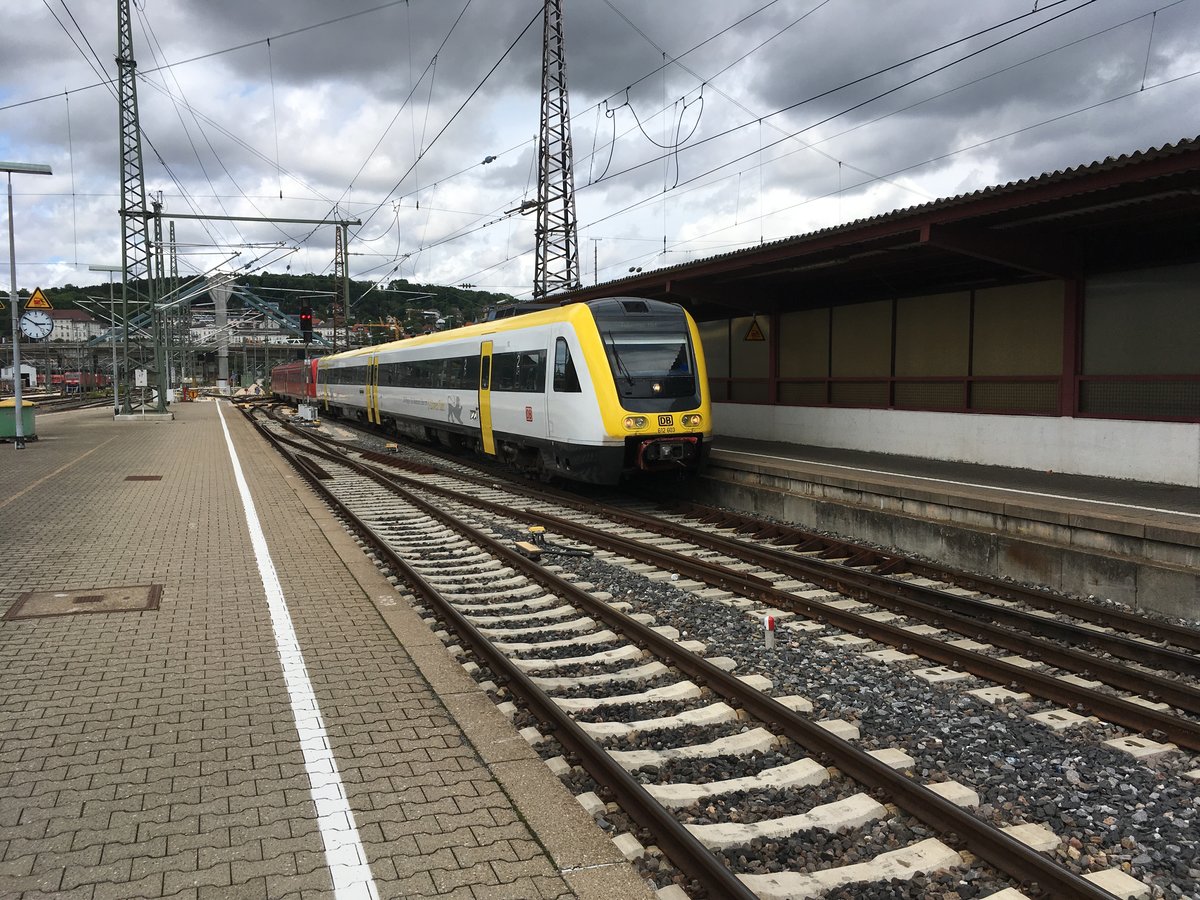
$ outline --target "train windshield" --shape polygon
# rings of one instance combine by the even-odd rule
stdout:
[[[601,334],[619,393],[624,396],[648,397],[676,397],[689,396],[695,392],[694,368],[687,335],[670,335],[639,333],[616,333],[609,331]]]
[[[587,303],[593,315],[616,389],[627,410],[666,411],[694,404],[698,398],[696,351],[691,342],[687,317],[682,308],[674,304],[636,298],[607,298]]]

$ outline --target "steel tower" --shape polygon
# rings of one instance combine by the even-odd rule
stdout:
[[[123,412],[131,413],[130,368],[130,301],[145,305],[143,312],[151,324],[157,391],[156,411],[166,410],[166,376],[162,359],[161,318],[155,309],[154,275],[152,267],[149,219],[153,214],[147,210],[136,88],[136,63],[134,59],[129,0],[118,0],[118,20],[117,51],[119,120],[121,139],[121,161],[122,203],[120,211],[123,237],[122,256],[123,277],[122,288],[122,311],[125,359]]]
[[[573,163],[561,0],[545,0],[540,129],[539,140],[539,167],[534,288],[535,298],[580,285],[580,273],[573,175]]]

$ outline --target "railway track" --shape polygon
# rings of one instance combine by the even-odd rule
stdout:
[[[107,397],[91,398],[65,397],[58,397],[47,399],[40,399],[36,401],[39,408],[39,414],[78,410],[112,405],[111,395]]]
[[[928,574],[864,572],[847,555],[838,563],[813,558],[813,550],[769,546],[735,537],[746,523],[697,530],[635,510],[593,512],[561,497],[535,499],[490,477],[477,480],[330,442],[313,449],[311,432],[264,425],[276,442],[407,584],[488,672],[498,698],[515,694],[554,744],[582,763],[598,787],[597,814],[612,815],[609,799],[647,831],[689,882],[710,896],[797,896],[840,889],[890,871],[970,871],[972,853],[996,870],[965,884],[1024,884],[1031,896],[1110,897],[1101,885],[1132,890],[1130,878],[1098,851],[1080,865],[1078,847],[1028,820],[997,827],[971,787],[937,779],[922,783],[918,761],[897,747],[858,748],[853,722],[824,719],[808,697],[783,692],[742,660],[706,657],[705,637],[691,619],[691,642],[654,612],[638,612],[638,603],[556,576],[547,560],[570,560],[572,567],[610,568],[683,587],[751,634],[764,614],[777,617],[789,648],[803,639],[827,654],[877,653],[876,666],[904,664],[913,652],[942,665],[912,672],[931,685],[975,674],[991,680],[982,705],[1020,698],[1007,684],[1047,699],[1102,717],[1194,748],[1200,745],[1192,716],[1200,706],[1189,683],[1191,656],[1178,644],[1162,646],[1086,628],[1018,638],[1027,660],[1031,640],[1041,660],[1095,674],[1102,655],[1109,686],[1099,689],[990,655],[980,637],[1003,649],[1016,627],[1049,622],[976,598],[957,598],[953,610]],[[858,863],[858,850],[841,854],[844,866],[809,858],[807,847],[840,830],[880,852]],[[1118,695],[1113,687],[1172,700],[1164,710]],[[1094,636],[1094,652],[1075,659],[1067,643]],[[921,838],[893,851],[883,834]],[[936,638],[929,617],[964,637]],[[999,608],[1003,625],[988,623],[983,613]],[[673,780],[700,767],[700,780]],[[386,464],[393,470],[384,476],[367,467]],[[1123,736],[1113,739],[1155,744],[1148,738]],[[1064,857],[1064,866],[1030,844]],[[751,813],[734,811],[747,795]],[[805,799],[824,801],[796,812]],[[531,539],[529,524],[546,531]],[[1134,667],[1119,661],[1137,653]]]

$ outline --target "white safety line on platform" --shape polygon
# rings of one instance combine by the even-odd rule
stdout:
[[[340,900],[378,899],[378,894],[328,738],[287,605],[250,492],[222,412],[222,403],[217,408],[234,471],[271,617],[276,643],[298,733],[335,895]]]
[[[1165,514],[1193,518],[1200,518],[1200,513],[1196,513],[1108,501],[1004,487],[1000,486],[914,475],[899,472],[873,469],[797,458],[720,448],[717,452],[754,458],[778,460],[841,470],[908,479],[933,483],[995,491],[1028,496],[1070,501],[1139,511]]]

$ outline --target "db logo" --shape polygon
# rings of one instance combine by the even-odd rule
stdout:
[[[672,416],[668,415],[660,415],[658,418],[658,425],[661,427],[671,427],[673,424]]]
[[[525,419],[528,423],[533,421],[533,408],[530,406],[525,406]]]

